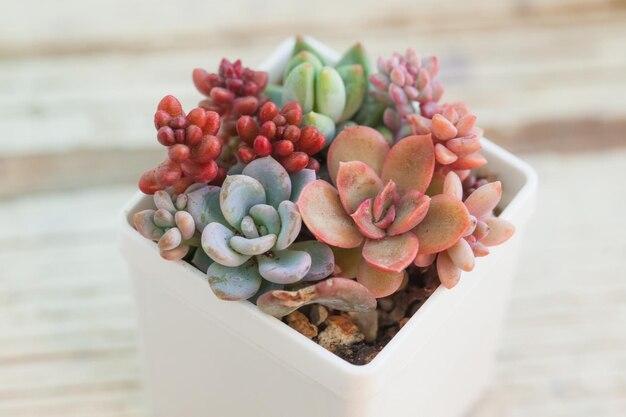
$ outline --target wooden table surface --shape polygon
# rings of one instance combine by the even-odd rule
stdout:
[[[495,3],[483,0],[443,5],[433,0],[419,2],[388,1],[383,11],[376,1],[317,2],[314,10],[297,2],[281,3],[277,0],[238,1],[225,4],[191,0],[154,6],[146,0],[130,3],[117,0],[88,2],[27,0],[4,5],[0,20],[0,186],[0,326],[0,417],[148,417],[143,398],[130,282],[116,245],[116,214],[123,203],[134,191],[137,176],[161,158],[150,120],[156,104],[163,94],[178,94],[186,106],[193,106],[198,98],[190,82],[190,70],[195,66],[214,67],[223,54],[256,65],[279,40],[296,31],[307,32],[341,50],[357,37],[365,42],[372,55],[409,46],[442,56],[448,99],[467,99],[490,138],[519,153],[539,171],[540,185],[537,213],[530,224],[514,289],[498,364],[497,382],[471,413],[471,417],[622,417],[626,415],[626,272],[626,189],[623,182],[626,151],[626,9],[624,1],[521,0]],[[265,9],[268,17],[259,23],[252,10]]]

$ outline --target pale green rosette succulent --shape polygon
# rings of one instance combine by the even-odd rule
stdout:
[[[303,187],[316,179],[314,171],[306,169],[291,175],[273,158],[265,157],[253,161],[244,168],[241,174],[228,176],[221,187],[205,186],[188,194],[188,209],[198,227],[202,229],[201,247],[212,261],[207,270],[209,284],[218,298],[228,300],[239,300],[251,298],[258,292],[262,285],[266,288],[273,289],[300,281],[316,281],[329,276],[334,270],[334,257],[330,248],[325,244],[316,240],[296,242],[302,226],[301,216],[295,203]],[[276,285],[272,286],[265,281]]]

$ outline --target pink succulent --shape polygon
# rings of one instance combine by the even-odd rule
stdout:
[[[443,250],[439,250],[435,247],[429,248],[422,245],[414,263],[419,266],[427,266],[436,261],[436,266],[439,277],[443,285],[448,288],[452,288],[459,282],[461,271],[470,271],[474,268],[475,257],[482,257],[490,253],[488,247],[498,245],[506,241],[514,234],[515,228],[512,224],[505,220],[494,216],[493,211],[501,199],[502,187],[500,182],[496,181],[481,186],[471,193],[463,203],[470,216],[471,222],[470,226],[460,238],[451,246]],[[460,202],[463,197],[463,187],[459,177],[455,172],[450,172],[445,176],[442,195]],[[432,220],[427,217],[422,224],[426,224]]]
[[[297,203],[304,223],[317,239],[335,247],[359,251],[361,256],[357,257],[356,278],[377,297],[383,297],[397,291],[405,277],[405,270],[414,260],[421,246],[432,247],[433,241],[441,245],[441,251],[454,244],[470,226],[470,216],[462,202],[447,195],[430,198],[424,194],[430,183],[435,163],[431,135],[415,135],[404,138],[390,148],[385,138],[374,129],[362,126],[345,128],[330,146],[327,161],[330,176],[336,188],[324,180],[314,181],[305,187]],[[433,208],[433,202],[443,225],[433,232],[421,230],[419,226]]]
[[[481,148],[480,139],[484,133],[479,127],[475,126],[476,116],[472,114],[464,103],[455,103],[442,105],[431,118],[417,115],[408,115],[407,120],[413,134],[431,134],[433,139],[435,156],[437,164],[436,171],[446,174],[449,170],[459,171],[468,171],[486,164],[486,159],[478,152]]]

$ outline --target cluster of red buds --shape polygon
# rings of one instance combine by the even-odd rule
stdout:
[[[263,71],[255,71],[249,68],[244,68],[240,60],[236,60],[233,64],[228,59],[222,59],[217,73],[210,73],[202,69],[194,69],[193,74],[193,82],[198,90],[208,98],[200,102],[200,107],[219,113],[224,124],[223,129],[227,134],[235,134],[234,127],[234,122],[240,115],[254,115],[265,99],[262,93],[268,82],[268,73]]]
[[[181,192],[188,186],[194,183],[206,183],[214,180],[219,176],[225,176],[215,161],[220,154],[222,147],[222,141],[216,135],[220,127],[220,117],[218,113],[201,108],[195,108],[185,115],[179,101],[174,96],[166,96],[160,102],[154,117],[154,121],[157,132],[157,140],[168,149],[168,156],[159,166],[143,174],[139,182],[139,189],[146,194],[153,194],[157,191],[173,186],[175,195]]]
[[[271,156],[281,163],[288,172],[296,172],[308,167],[319,172],[320,165],[318,161],[311,157],[323,149],[325,142],[325,137],[316,127],[312,126],[299,127],[302,120],[302,109],[296,101],[285,104],[281,111],[273,102],[267,102],[260,107],[258,114],[258,123],[252,116],[241,116],[236,123],[237,132],[242,141],[237,152],[237,156],[242,163],[247,164],[259,157]]]

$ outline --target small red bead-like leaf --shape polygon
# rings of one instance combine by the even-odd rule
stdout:
[[[251,146],[256,136],[258,136],[260,132],[259,127],[252,117],[248,116],[242,116],[237,120],[236,127],[237,132],[240,138],[245,142]]]
[[[317,239],[330,245],[345,248],[353,248],[358,246],[363,242],[363,237],[343,207],[340,200],[337,190],[324,180],[316,180],[305,186],[301,193],[297,204],[304,223]]]
[[[165,112],[171,116],[171,117],[184,116],[184,111],[183,113],[182,107],[179,101],[173,95],[168,95],[163,98],[159,103],[157,109]]]
[[[302,111],[301,107],[298,102],[293,101],[284,105],[281,113],[285,118],[288,124],[298,126],[300,125],[302,118]]]
[[[163,189],[164,187],[161,186],[156,179],[155,172],[156,169],[152,169],[152,170],[145,172],[141,177],[138,184],[140,190],[144,193],[150,195],[154,194],[155,192]]]
[[[156,168],[155,172],[155,176],[156,180],[159,184],[165,188],[172,185],[180,179],[182,175],[182,173],[180,165],[168,159],[162,163]]]
[[[199,144],[192,148],[190,157],[194,162],[201,163],[207,163],[210,161],[217,159],[221,152],[222,147],[222,143],[220,139],[215,136],[210,136],[208,135],[203,137]]]
[[[290,173],[301,171],[303,169],[307,166],[309,161],[309,157],[306,153],[302,152],[295,152],[290,155],[284,158],[280,161],[284,168]]]
[[[253,148],[258,157],[262,157],[269,156],[272,151],[272,146],[269,140],[264,136],[259,135],[255,139],[253,144]]]
[[[209,76],[208,72],[203,69],[197,68],[193,70],[192,76],[193,82],[198,91],[207,96],[210,94],[211,89],[211,85],[208,81]]]
[[[264,123],[268,121],[272,121],[279,113],[279,108],[272,102],[268,101],[260,107],[258,116],[260,123]]]
[[[189,158],[190,152],[189,147],[183,144],[177,144],[172,146],[168,150],[168,156],[172,161],[180,163]]]

